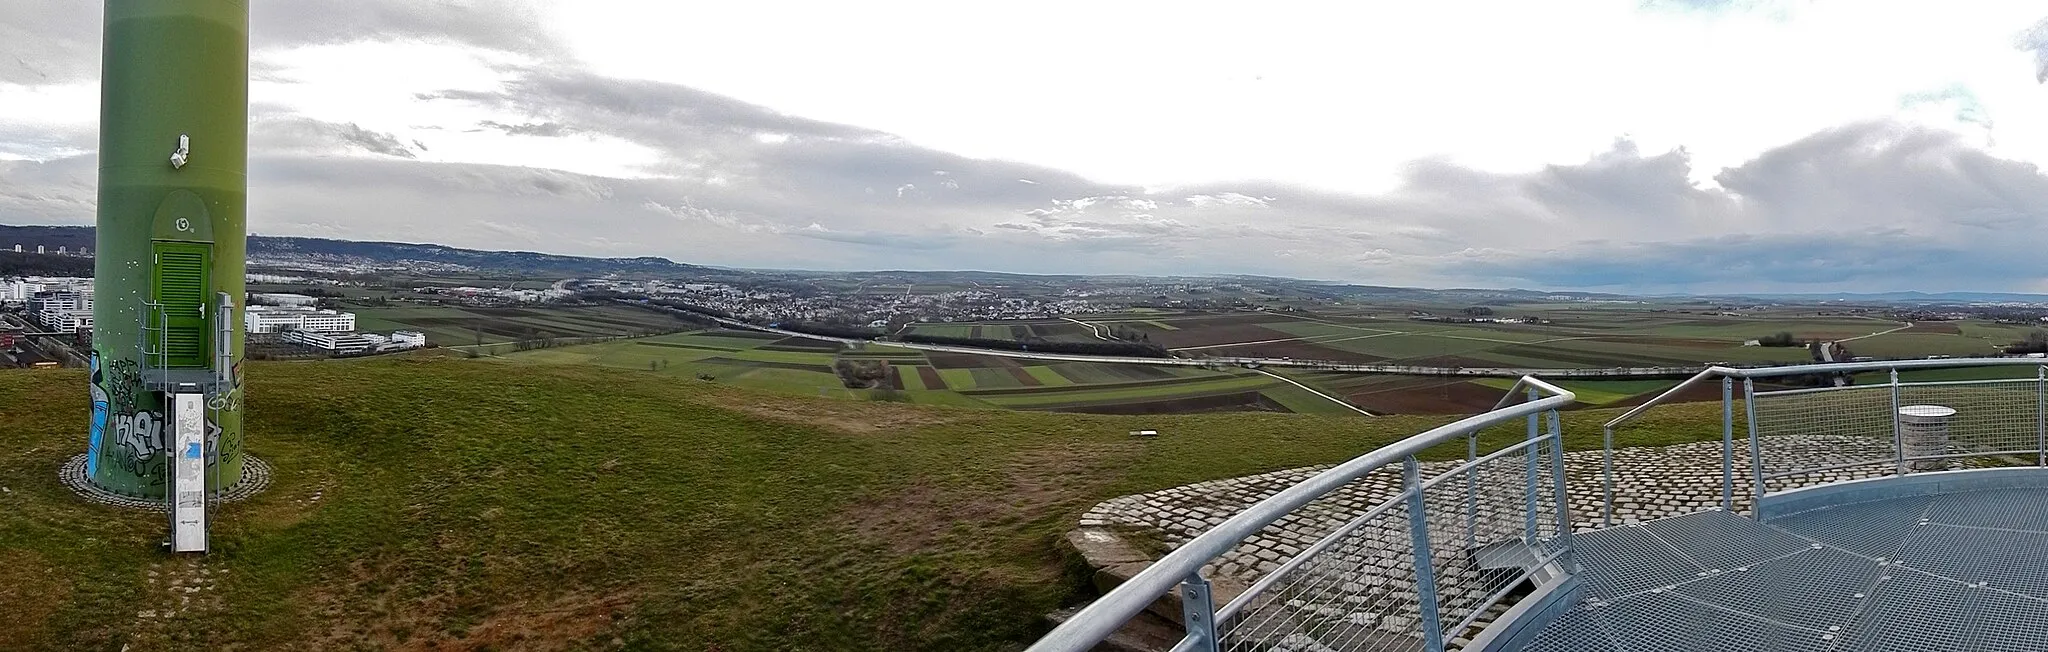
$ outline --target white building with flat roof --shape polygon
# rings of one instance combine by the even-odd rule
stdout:
[[[309,306],[272,306],[252,305],[245,308],[245,333],[273,333],[291,331],[303,331],[329,333],[347,333],[356,329],[356,319],[353,313],[324,309],[316,309]]]
[[[377,344],[369,338],[356,333],[330,333],[302,330],[289,330],[284,333],[283,338],[286,342],[303,345],[332,352],[338,354],[353,354],[367,351]]]
[[[391,343],[404,348],[421,348],[426,346],[427,342],[426,335],[422,332],[401,330],[392,332]]]
[[[93,295],[91,291],[60,290],[38,292],[28,299],[28,314],[37,322],[49,330],[60,332],[72,332],[93,328]]]

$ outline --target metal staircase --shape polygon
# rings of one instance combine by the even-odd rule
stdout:
[[[173,317],[162,303],[145,300],[140,309],[139,349],[142,361],[140,372],[144,390],[161,394],[167,423],[165,472],[172,535],[171,548],[178,552],[204,552],[210,548],[209,527],[219,502],[218,442],[212,439],[222,412],[233,399],[234,384],[232,354],[234,300],[227,293],[217,293],[216,313],[212,322],[210,363],[205,366],[178,365],[180,351],[191,348],[188,342],[176,342],[185,335],[170,325]],[[199,414],[184,414],[195,409]]]

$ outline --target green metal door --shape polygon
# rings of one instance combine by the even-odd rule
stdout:
[[[153,286],[154,299],[160,306],[160,315],[152,315],[151,328],[165,327],[161,341],[163,365],[173,368],[209,367],[211,336],[211,317],[207,299],[210,295],[211,245],[197,242],[154,241],[155,255]],[[160,345],[152,341],[152,349]]]

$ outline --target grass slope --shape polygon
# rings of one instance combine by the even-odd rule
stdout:
[[[648,371],[430,358],[248,365],[250,450],[277,467],[277,483],[266,494],[222,510],[211,557],[174,559],[156,552],[162,517],[82,504],[55,481],[54,469],[82,448],[88,407],[81,372],[0,371],[0,433],[0,607],[0,649],[403,649],[1012,650],[1044,631],[1040,615],[1078,597],[1083,576],[1056,540],[1088,506],[1111,497],[1212,479],[1345,459],[1449,419],[1266,414],[1119,417],[979,410],[830,400],[743,390]],[[1714,406],[1675,406],[1618,433],[1626,443],[1664,443],[1715,436]],[[1598,446],[1598,423],[1612,411],[1586,411],[1565,415],[1574,448]],[[1160,438],[1132,439],[1128,429],[1157,428]],[[1494,435],[1501,443],[1520,435],[1509,427]]]

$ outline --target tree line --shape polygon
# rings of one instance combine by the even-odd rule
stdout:
[[[23,252],[0,251],[0,277],[20,276],[89,277],[94,276],[94,259],[71,256],[41,255]]]

